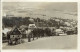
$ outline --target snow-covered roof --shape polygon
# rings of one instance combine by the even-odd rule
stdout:
[[[63,31],[60,29],[56,29],[56,32]]]
[[[6,28],[5,27],[3,31],[2,29],[2,33],[7,34],[7,32],[11,31],[11,29]]]
[[[37,26],[34,24],[29,24],[29,26],[27,27],[32,28],[33,27],[34,28]]]

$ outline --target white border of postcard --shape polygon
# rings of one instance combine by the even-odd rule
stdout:
[[[79,14],[80,14],[80,10],[79,9],[80,7],[79,7],[80,6],[80,1],[79,0],[1,0],[1,2],[78,2],[78,49],[75,50],[62,50],[62,49],[61,50],[55,50],[53,49],[53,50],[49,50],[49,49],[48,50],[3,50],[3,49],[1,49],[2,52],[79,52],[80,49],[80,41],[79,42],[80,38],[79,37],[80,37],[79,33],[80,34],[79,31],[80,31],[79,25],[80,26],[80,18],[79,18],[80,17]],[[2,18],[0,19],[0,22],[2,24]],[[1,42],[2,42],[2,35],[0,36],[1,37]],[[2,28],[2,25],[0,25],[1,28],[0,29]],[[1,43],[1,48],[2,48],[2,43]],[[2,5],[1,5],[1,9],[2,9]],[[1,16],[2,16],[2,13],[1,13]],[[3,11],[1,10],[1,11]],[[2,3],[1,3],[2,4]],[[2,34],[2,33],[1,33]]]

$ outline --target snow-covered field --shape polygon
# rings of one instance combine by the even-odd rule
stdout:
[[[75,3],[56,3],[52,2],[54,3],[48,2],[49,3],[44,2],[40,3],[41,2],[32,2],[34,3],[30,2],[29,3],[27,2],[28,3],[24,2],[19,3],[21,2],[17,3],[19,2],[4,2],[3,5],[3,16],[4,14],[11,15],[18,17],[28,17],[37,18],[38,17],[44,19],[48,19],[52,17],[54,18],[55,17],[67,19],[72,19],[77,20],[77,4]],[[16,4],[16,5],[15,6],[15,4]],[[36,4],[37,4],[37,5],[36,6]]]
[[[57,36],[45,37],[37,39],[35,37],[35,40],[30,42],[27,42],[27,39],[24,39],[25,43],[19,44],[14,46],[10,46],[6,44],[8,43],[3,43],[3,49],[76,49],[77,47],[77,35],[68,35],[66,36]]]

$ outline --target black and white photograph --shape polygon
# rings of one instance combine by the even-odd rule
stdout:
[[[59,49],[63,49],[61,50],[70,49],[77,49],[77,45],[78,29],[78,3],[76,2],[2,2],[2,49],[27,49],[25,50],[32,49],[52,49],[50,50]]]

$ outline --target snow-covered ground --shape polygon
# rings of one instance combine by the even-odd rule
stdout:
[[[20,44],[12,46],[7,45],[7,43],[3,43],[3,49],[76,49],[77,47],[77,35],[69,35],[65,36],[57,36],[45,37],[37,39],[35,37],[35,40],[30,42],[27,41],[27,39],[24,39],[25,43]]]

